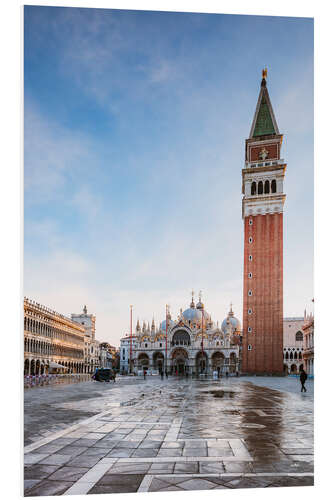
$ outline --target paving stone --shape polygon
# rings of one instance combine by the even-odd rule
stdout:
[[[199,462],[199,472],[202,473],[215,473],[219,474],[223,472],[224,472],[224,468],[223,463],[222,461],[218,462]]]
[[[81,446],[68,445],[62,448],[57,452],[54,454],[65,455],[69,455],[72,457],[74,457],[81,454],[87,450],[89,449],[89,448]]]
[[[161,448],[159,451],[157,456],[160,457],[177,457],[182,456],[182,449],[180,448]]]
[[[41,482],[41,479],[27,479],[25,480],[24,481],[24,492],[26,492],[36,485]]]
[[[48,475],[48,480],[72,481],[75,482],[79,480],[83,475],[89,471],[89,468],[77,467],[69,467],[65,466],[60,468],[55,472],[49,476]]]
[[[137,491],[143,479],[144,475],[136,474],[131,474],[129,475],[124,474],[120,475],[106,475],[90,490],[88,494],[118,493],[128,493]]]
[[[24,455],[24,464],[26,465],[30,464],[34,464],[46,459],[50,454],[48,453],[43,454],[41,453],[29,453]]]
[[[146,458],[156,457],[158,453],[159,450],[156,448],[139,448],[135,450],[134,450],[131,456],[132,457],[148,457]]]
[[[84,455],[87,456],[96,456],[103,457],[107,455],[110,451],[110,450],[111,449],[107,448],[92,447],[90,448],[85,449]]]
[[[107,473],[110,474],[146,474],[149,470],[152,464],[152,463],[148,462],[142,463],[130,463],[129,464],[123,463],[118,464],[116,462],[115,464],[111,466]]]
[[[152,463],[150,468],[149,470],[149,474],[172,474],[174,470],[175,464],[175,462],[159,462],[157,463]]]
[[[24,495],[29,497],[32,496],[46,496],[61,495],[75,483],[66,481],[55,481],[43,480],[34,487],[32,488]]]
[[[197,462],[176,462],[175,465],[174,473],[176,474],[181,473],[198,473],[199,471],[199,463]]]
[[[144,440],[140,443],[139,448],[160,448],[161,445],[164,444],[162,441],[154,440]]]
[[[92,439],[80,438],[82,439],[78,439],[75,443],[75,446],[78,447],[83,447],[87,448],[88,447],[95,446],[96,442],[100,441],[98,440],[100,439]]]
[[[164,480],[160,478],[153,478],[153,479],[149,487],[149,492],[155,492],[159,491],[163,488],[167,488],[170,487],[170,484]]]
[[[26,480],[30,479],[32,480],[45,479],[60,467],[59,465],[46,465],[36,464],[24,468],[24,479]]]
[[[140,441],[123,441],[118,443],[117,448],[122,448],[135,449],[139,447]]]
[[[82,454],[68,461],[66,465],[69,467],[86,467],[90,468],[97,464],[100,460],[100,456],[91,456],[83,454]]]
[[[212,482],[209,480],[201,478],[191,478],[193,479],[188,479],[178,484],[182,489],[189,490],[206,490],[213,489],[216,485]]]
[[[207,448],[187,448],[185,447],[182,451],[182,456],[189,457],[206,457],[207,455]]]
[[[117,448],[113,448],[106,456],[106,457],[115,458],[127,458],[131,457],[134,450],[133,449]]]
[[[248,462],[224,461],[223,464],[225,471],[225,472],[234,473],[238,473],[236,472],[243,473],[252,473],[253,471],[253,467],[251,462]]]
[[[71,460],[71,456],[69,455],[68,455],[55,454],[47,456],[47,457],[40,460],[39,463],[47,465],[63,465],[67,462]]]
[[[36,451],[36,453],[46,454],[47,455],[55,453],[64,448],[66,445],[58,444],[54,444],[54,442],[51,443],[53,444],[47,444],[38,448]]]
[[[164,441],[161,448],[163,449],[168,448],[184,448],[185,442],[183,441]]]

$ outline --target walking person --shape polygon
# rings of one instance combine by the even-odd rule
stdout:
[[[307,375],[303,368],[302,370],[301,368],[300,374],[301,390],[301,392],[305,392],[307,391],[304,384],[307,379]]]
[[[146,380],[146,370],[143,371],[144,380]]]

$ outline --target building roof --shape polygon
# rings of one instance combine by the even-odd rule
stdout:
[[[250,138],[260,137],[266,135],[279,135],[279,131],[270,100],[268,91],[266,85],[267,69],[265,73],[263,70],[263,77],[261,83],[261,87],[254,117],[250,133]]]

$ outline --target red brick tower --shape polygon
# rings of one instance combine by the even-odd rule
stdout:
[[[279,156],[283,137],[279,132],[271,104],[266,84],[267,70],[263,70],[260,92],[249,138],[246,140],[245,163],[242,173],[242,215],[244,222],[244,268],[243,291],[243,335],[242,372],[250,374],[283,374],[283,207],[286,196],[283,192],[283,186],[286,164]]]

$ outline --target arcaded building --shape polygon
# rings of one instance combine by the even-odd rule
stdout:
[[[283,321],[283,348],[284,370],[285,374],[297,374],[304,366],[304,362],[303,358],[304,354],[304,337],[303,326],[305,317],[286,317]]]
[[[65,373],[82,373],[84,364],[84,338],[85,330],[83,326],[73,321],[69,318],[53,310],[27,298],[24,298],[24,375],[39,375],[48,373],[53,370],[61,371]]]
[[[310,376],[314,376],[314,318],[313,314],[305,316],[303,325],[304,337],[304,356],[305,370]]]
[[[219,376],[226,374],[237,374],[240,370],[240,351],[241,329],[240,323],[231,308],[226,318],[222,321],[220,326],[212,320],[211,316],[206,310],[200,296],[196,306],[192,294],[192,300],[188,308],[181,310],[177,319],[173,320],[169,311],[164,319],[157,328],[153,319],[151,326],[144,322],[141,327],[139,319],[136,326],[133,354],[133,369],[134,373],[140,373],[144,370],[149,370],[161,372],[167,370],[169,374],[178,375],[213,375],[213,371]]]

